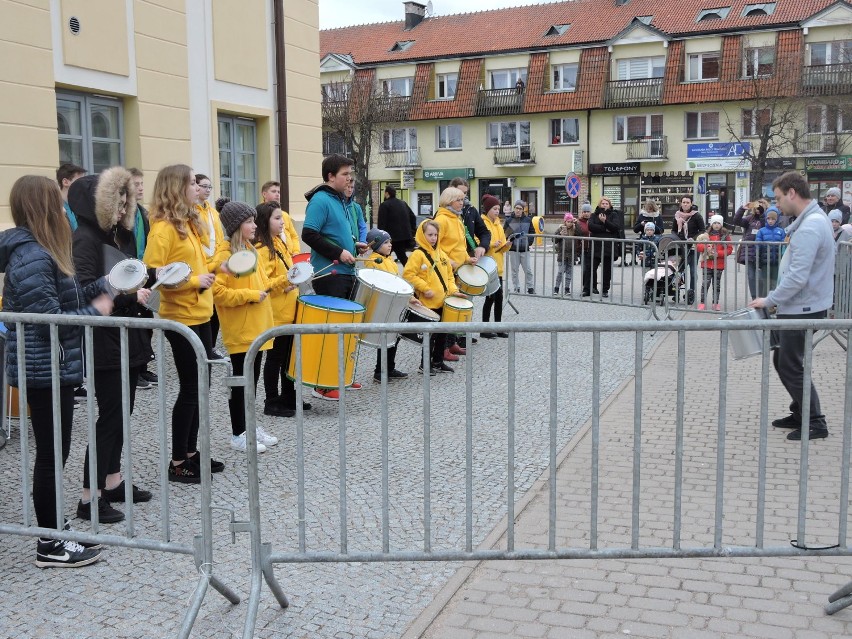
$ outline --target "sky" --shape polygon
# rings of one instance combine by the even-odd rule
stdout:
[[[319,21],[321,29],[326,29],[378,22],[396,21],[404,19],[404,4],[402,0],[319,0]],[[444,0],[432,0],[434,15],[445,15],[457,13],[463,13],[517,6],[543,3],[548,0],[466,0],[461,3]],[[426,5],[426,0],[421,1]]]

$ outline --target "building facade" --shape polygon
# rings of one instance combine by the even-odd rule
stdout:
[[[11,225],[7,193],[20,174],[35,173],[54,176],[58,164],[71,161],[94,173],[117,163],[142,169],[149,187],[161,166],[184,162],[214,180],[214,192],[253,203],[259,199],[260,184],[279,175],[278,135],[277,68],[286,72],[286,107],[290,198],[289,209],[298,218],[306,207],[302,193],[319,181],[321,150],[320,90],[318,68],[318,9],[316,0],[289,0],[283,5],[285,42],[283,67],[276,67],[273,0],[32,0],[3,0],[0,4],[0,51],[7,62],[0,71],[3,98],[0,102],[0,147],[6,151],[0,161],[0,226]]]
[[[845,106],[852,94],[852,4],[835,0],[778,0],[761,4],[748,0],[721,0],[714,9],[703,0],[578,0],[466,14],[431,17],[420,3],[405,2],[406,21],[357,26],[320,32],[324,108],[345,99],[353,113],[367,105],[377,113],[375,147],[368,170],[376,195],[389,183],[403,188],[401,195],[421,215],[435,210],[439,193],[453,176],[468,177],[474,204],[487,191],[505,201],[526,200],[532,215],[560,215],[605,195],[632,220],[645,198],[655,199],[671,216],[681,193],[693,193],[702,212],[719,212],[729,217],[758,190],[765,192],[776,175],[791,168],[807,171],[820,193],[832,186],[844,187],[845,198],[852,201],[852,144],[852,112]],[[347,150],[346,132],[324,118],[324,152]]]

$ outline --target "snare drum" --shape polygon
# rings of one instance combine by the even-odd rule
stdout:
[[[314,272],[313,266],[308,262],[302,261],[295,263],[293,267],[288,270],[287,277],[290,284],[298,287],[300,295],[310,295],[314,293],[311,282]]]
[[[414,323],[421,322],[438,322],[442,319],[436,312],[422,305],[415,305],[410,302],[402,312],[399,319],[402,322],[410,322]],[[401,333],[400,337],[418,344],[422,344],[422,333]]]
[[[484,269],[477,265],[466,264],[459,267],[456,273],[458,281],[458,287],[461,292],[473,296],[484,295],[489,281],[489,275]]]
[[[237,278],[251,274],[255,272],[257,268],[257,264],[258,260],[256,252],[251,250],[242,250],[233,254],[227,261],[227,269]]]
[[[311,257],[310,251],[305,253],[299,253],[292,256],[292,260],[293,264],[305,262],[309,262]]]
[[[485,270],[488,275],[488,282],[484,294],[487,296],[494,294],[499,290],[500,285],[497,262],[491,257],[487,256],[479,258],[476,265]]]
[[[146,265],[138,259],[128,258],[119,262],[112,267],[107,277],[108,284],[118,293],[123,294],[132,294],[143,288],[148,278],[148,273]]]
[[[763,331],[756,329],[752,330],[730,330],[729,335],[729,343],[734,359],[739,360],[763,353]],[[767,318],[767,313],[765,309],[746,308],[724,315],[719,319],[730,320],[761,320]]]
[[[301,339],[301,365],[302,383],[307,386],[331,389],[339,388],[338,334],[304,334]],[[361,323],[364,316],[364,307],[354,301],[334,297],[318,295],[307,295],[298,297],[295,324],[328,324]],[[351,386],[353,382],[358,340],[356,334],[347,334],[343,336],[344,352],[344,386]],[[295,337],[287,374],[288,379],[296,381],[297,377],[296,345]]]
[[[370,268],[358,270],[353,296],[354,301],[365,307],[364,323],[387,323],[399,321],[400,315],[407,307],[414,290],[410,284],[400,277],[391,273]],[[360,341],[365,345],[376,348],[381,348],[382,338],[381,333],[364,333],[359,336]],[[388,334],[387,339],[388,346],[392,346],[397,338],[397,334]]]
[[[472,318],[474,304],[469,300],[456,297],[447,297],[444,303],[441,322],[470,322]]]

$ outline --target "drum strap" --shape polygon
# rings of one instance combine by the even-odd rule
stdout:
[[[288,265],[287,261],[284,257],[282,253],[276,249],[274,249],[275,252],[279,259],[284,263],[286,268],[289,270],[292,266],[293,265]]]
[[[471,251],[475,251],[477,246],[470,234],[466,224],[462,220],[462,228],[463,228],[467,243]]]
[[[417,250],[421,250],[424,254],[438,277],[442,285],[445,295],[448,291],[448,288],[440,272],[436,266],[432,258],[427,251],[420,246],[415,249]]]

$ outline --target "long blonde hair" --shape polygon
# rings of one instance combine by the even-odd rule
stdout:
[[[72,277],[75,273],[72,255],[72,232],[64,211],[62,196],[57,183],[47,177],[35,175],[26,175],[19,178],[12,187],[9,200],[13,220],[16,226],[27,228],[38,243],[51,255],[61,272]]]
[[[189,166],[182,164],[168,165],[158,172],[153,189],[152,201],[149,213],[149,218],[152,223],[161,219],[174,225],[181,239],[186,239],[190,226],[201,239],[208,236],[209,230],[206,222],[200,218],[198,210],[186,195],[186,190],[194,174]]]

